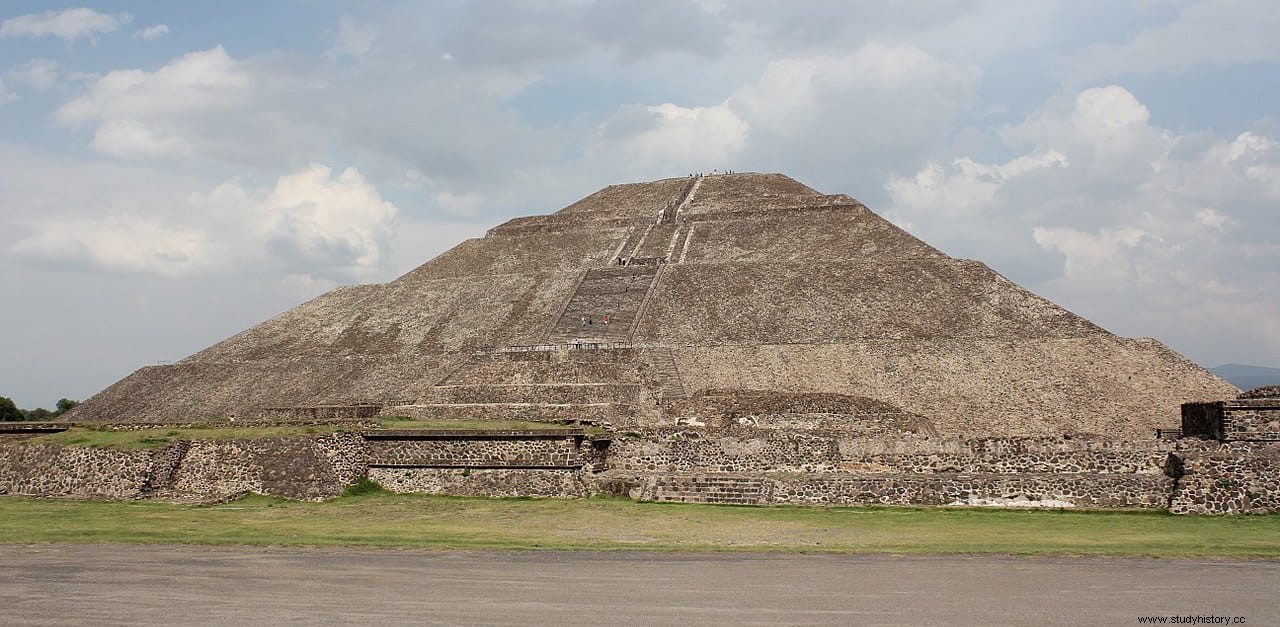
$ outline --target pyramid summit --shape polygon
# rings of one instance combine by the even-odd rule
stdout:
[[[173,364],[144,367],[75,408],[70,420],[147,423],[308,416],[357,417],[374,413],[441,418],[514,418],[661,427],[726,415],[718,403],[761,405],[851,403],[867,410],[847,412],[843,428],[881,428],[956,437],[1085,434],[1124,438],[1148,437],[1153,429],[1177,424],[1181,402],[1235,396],[1236,388],[1152,339],[1121,338],[1023,288],[977,261],[952,258],[898,228],[849,196],[822,194],[784,175],[747,173],[685,177],[606,187],[554,213],[513,219],[455,247],[389,283],[338,288]]]

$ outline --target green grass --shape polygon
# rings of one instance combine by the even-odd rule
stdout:
[[[336,423],[316,425],[273,425],[230,427],[162,428],[123,430],[78,426],[59,433],[40,435],[21,441],[30,444],[56,444],[64,446],[106,447],[125,449],[140,449],[161,447],[179,440],[216,440],[249,439],[282,436],[319,435],[355,429],[355,425]],[[379,420],[379,425],[386,429],[451,430],[540,430],[569,428],[564,425],[527,421],[459,420],[418,420],[406,417],[387,417]],[[598,431],[598,427],[588,429]]]
[[[126,449],[139,449],[160,447],[178,440],[217,440],[248,439],[281,436],[318,435],[351,429],[350,425],[333,424],[329,425],[285,425],[217,428],[162,428],[131,430],[118,430],[75,427],[62,432],[37,436],[20,442],[27,444],[56,444],[66,446],[106,447]]]
[[[1280,516],[1188,517],[1161,513],[1038,511],[935,508],[840,508],[746,507],[644,503],[621,499],[489,499],[400,495],[383,492],[374,484],[328,502],[314,503],[253,496],[218,506],[189,506],[150,502],[99,502],[0,497],[0,543],[164,543],[421,548],[528,548],[610,550],[732,551],[934,553],[1264,558],[1280,558]]]

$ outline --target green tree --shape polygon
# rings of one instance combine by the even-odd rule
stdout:
[[[19,410],[14,402],[9,397],[0,397],[0,421],[22,421],[24,418],[23,412]]]
[[[56,415],[52,412],[43,408],[38,408],[24,411],[24,419],[28,421],[33,421],[37,422],[50,420]]]
[[[77,405],[78,405],[78,401],[73,400],[66,398],[62,398],[57,401],[55,410],[53,414],[55,416],[60,416],[69,411]]]

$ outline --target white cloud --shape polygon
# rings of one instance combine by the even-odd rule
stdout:
[[[88,93],[65,104],[56,111],[54,117],[59,123],[70,125],[104,121],[118,118],[145,117],[159,118],[168,115],[217,106],[243,99],[251,88],[251,77],[219,46],[208,50],[189,53],[150,73],[137,69],[112,71],[94,82]]]
[[[35,58],[11,68],[6,75],[11,79],[22,82],[40,90],[46,89],[54,84],[58,77],[58,64],[53,60],[42,58]]]
[[[117,31],[121,26],[132,22],[132,17],[129,13],[106,14],[82,7],[34,14],[29,14],[7,19],[0,23],[0,37],[33,37],[53,36],[67,41]]]
[[[688,106],[670,102],[657,105],[621,107],[597,129],[585,152],[588,162],[603,162],[631,177],[662,176],[719,168],[804,171],[817,178],[857,185],[861,180],[849,181],[849,163],[875,164],[853,174],[866,180],[878,180],[874,168],[915,167],[970,98],[981,74],[976,68],[949,65],[916,48],[870,43],[842,56],[821,55],[781,59],[766,64],[756,79],[739,87],[724,101],[708,106]]]
[[[273,254],[287,260],[296,268],[314,274],[335,270],[357,276],[369,276],[380,269],[383,254],[397,210],[395,206],[384,200],[356,169],[348,168],[334,179],[328,166],[314,165],[306,169],[279,179],[274,189],[260,205],[267,218],[267,240]]]
[[[1280,28],[1280,14],[1272,0],[1205,0],[1187,3],[1172,22],[1141,28],[1125,43],[1093,43],[1065,60],[1071,78],[1080,81],[1148,72],[1175,72],[1203,66],[1223,66],[1236,63],[1280,60],[1280,39],[1274,35]]]
[[[135,36],[145,40],[152,40],[157,39],[169,33],[171,29],[165,24],[157,24],[135,31]]]
[[[36,234],[17,243],[8,250],[11,255],[18,258],[58,266],[89,266],[117,272],[148,274],[170,277],[180,276],[209,267],[211,242],[207,235],[189,227],[157,224],[150,218],[131,216],[112,216],[101,218],[66,219],[39,223]]]
[[[1065,256],[1063,276],[1066,281],[1109,289],[1123,284],[1130,279],[1130,257],[1147,234],[1139,228],[1123,228],[1116,230],[1105,228],[1094,234],[1067,227],[1036,227],[1032,228],[1032,234],[1036,243],[1044,248],[1057,250]]]
[[[659,171],[671,175],[677,171],[710,169],[714,166],[722,167],[740,152],[746,144],[749,127],[726,103],[709,107],[683,107],[670,103],[653,106],[625,108],[597,129],[597,141],[588,150],[587,158],[591,160],[605,159],[635,176],[659,176]]]
[[[103,154],[122,157],[149,157],[184,156],[190,153],[190,146],[179,137],[152,129],[133,119],[110,119],[104,121],[95,133],[92,143],[93,148]]]
[[[1029,151],[1002,163],[985,163],[973,158],[930,164],[913,175],[891,178],[886,187],[893,201],[890,218],[911,225],[922,238],[955,254],[982,259],[1059,302],[1117,331],[1160,336],[1183,348],[1213,355],[1215,343],[1237,342],[1258,323],[1248,312],[1280,311],[1280,296],[1275,292],[1280,264],[1280,215],[1273,210],[1280,202],[1280,141],[1252,131],[1228,139],[1207,134],[1183,135],[1151,125],[1148,108],[1121,86],[1086,89],[1068,99],[1058,100],[998,134],[1012,146]],[[1280,336],[1260,334],[1251,350],[1280,354]]]
[[[28,231],[7,247],[8,256],[32,263],[93,271],[175,277],[201,273],[253,270],[271,276],[308,275],[317,281],[367,279],[384,269],[385,254],[397,211],[354,167],[335,175],[327,166],[316,165],[279,177],[272,188],[245,187],[234,178],[207,190],[183,195],[175,184],[161,187],[150,200],[132,205],[124,190],[143,183],[144,171],[123,171],[114,175],[128,177],[126,181],[99,181],[96,201],[88,203],[78,196],[45,198],[43,207],[15,208],[20,219],[10,230]],[[14,193],[25,197],[56,178],[57,167],[40,166],[46,183],[28,184]],[[0,198],[6,204],[15,199]]]
[[[100,153],[121,157],[178,157],[191,155],[197,148],[216,153],[222,128],[209,128],[204,122],[228,111],[249,106],[255,96],[253,75],[219,47],[189,53],[152,72],[133,69],[112,71],[94,81],[86,93],[64,104],[54,112],[54,121],[67,126],[97,124],[92,145]]]

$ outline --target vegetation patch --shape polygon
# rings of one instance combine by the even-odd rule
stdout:
[[[1280,516],[1195,517],[1145,512],[1034,511],[955,508],[841,508],[757,507],[648,503],[616,498],[568,499],[494,499],[391,494],[372,485],[355,486],[343,497],[320,503],[252,496],[216,506],[195,506],[148,502],[100,502],[0,497],[0,543],[161,543],[428,548],[539,548],[581,550],[750,551],[931,554],[1106,555],[1120,556],[1280,558]]]
[[[362,477],[342,491],[342,497],[349,497],[379,495],[389,493],[385,488],[375,481],[367,477]]]
[[[21,440],[25,444],[56,444],[66,446],[104,447],[127,449],[141,449],[161,447],[180,440],[218,440],[251,439],[284,436],[321,435],[354,429],[352,425],[332,424],[328,425],[285,425],[219,428],[160,428],[124,430],[78,426],[59,433],[47,434]]]

